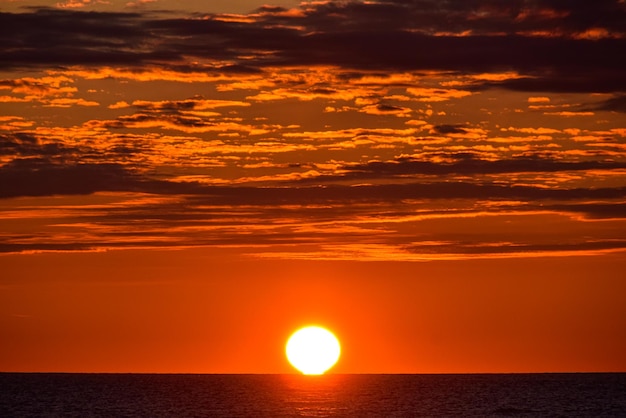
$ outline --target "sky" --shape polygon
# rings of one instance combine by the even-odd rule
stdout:
[[[626,74],[624,67],[626,4],[625,0],[465,0],[273,1],[72,0],[62,1],[0,0],[0,371],[208,373],[291,373],[283,351],[287,337],[300,326],[319,323],[334,331],[342,344],[342,356],[334,373],[452,373],[626,371]]]

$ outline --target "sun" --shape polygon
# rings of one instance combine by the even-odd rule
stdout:
[[[340,343],[333,333],[323,327],[317,326],[308,326],[298,330],[290,336],[286,345],[286,356],[291,365],[301,372],[306,375],[321,375],[335,365],[339,358],[341,350]]]

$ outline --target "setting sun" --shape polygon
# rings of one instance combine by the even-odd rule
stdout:
[[[299,329],[289,339],[286,346],[286,354],[289,361],[296,369],[306,375],[318,375],[323,374],[328,370],[335,365],[339,358],[341,349],[339,342],[333,333],[324,328],[317,326],[310,326]]]

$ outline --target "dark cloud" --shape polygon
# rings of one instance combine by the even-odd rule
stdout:
[[[611,111],[623,113],[626,113],[626,95],[620,95],[607,100],[597,103],[584,106],[581,109],[581,111]]]
[[[353,186],[332,184],[336,180],[348,178],[359,179],[382,177],[389,179],[410,174],[465,174],[523,172],[548,172],[602,168],[625,168],[626,164],[592,162],[570,163],[528,160],[484,162],[470,160],[448,165],[438,165],[426,162],[372,163],[347,167],[352,173],[342,177],[323,176],[317,179],[315,185],[310,185],[311,180],[298,181],[299,187],[288,187],[208,186],[193,182],[184,183],[158,180],[131,170],[120,164],[101,164],[91,163],[63,165],[43,159],[16,159],[0,168],[0,197],[67,195],[89,194],[102,191],[127,191],[160,194],[177,194],[195,196],[209,204],[230,205],[268,205],[333,203],[348,204],[354,202],[395,202],[407,199],[501,198],[544,199],[606,199],[622,198],[626,196],[626,188],[606,188],[546,189],[541,187],[506,185],[501,184],[457,182],[423,182]]]
[[[22,163],[37,174],[26,175],[26,180],[3,191],[20,188],[25,195],[91,193],[97,190],[142,192],[141,199],[134,199],[132,204],[116,203],[103,211],[101,205],[76,207],[62,220],[67,234],[62,241],[50,239],[50,229],[23,233],[4,233],[0,239],[0,252],[57,251],[85,251],[103,248],[166,248],[221,245],[266,247],[275,249],[284,244],[318,245],[325,242],[353,244],[372,237],[372,230],[358,220],[388,218],[401,220],[413,216],[463,218],[481,212],[483,199],[501,199],[509,202],[513,199],[533,197],[534,203],[490,208],[491,215],[517,213],[567,213],[582,214],[588,218],[626,218],[623,201],[626,189],[580,189],[560,190],[458,182],[395,184],[351,186],[333,185],[325,187],[251,187],[209,186],[153,181],[115,165],[88,165],[69,167],[53,167],[43,162],[28,161]],[[432,238],[427,234],[418,237],[396,228],[393,222],[383,227],[386,232],[377,238],[378,242],[401,246],[404,250],[416,253],[437,253],[476,254],[608,250],[625,248],[626,242],[618,233],[608,233],[596,240],[558,241],[548,230],[545,239],[529,241],[527,233],[493,232],[480,237],[464,232],[449,231]],[[58,213],[54,212],[47,228],[58,229]],[[4,168],[0,173],[1,185],[8,179]],[[594,202],[585,204],[575,199],[587,199]],[[433,240],[442,241],[441,245],[433,245]],[[455,199],[470,199],[461,204]],[[340,225],[352,225],[347,231]],[[63,185],[51,186],[60,180]],[[339,228],[325,228],[334,224]]]
[[[331,185],[324,187],[276,188],[219,187],[202,189],[202,193],[208,193],[221,203],[235,205],[266,205],[330,203],[351,204],[356,202],[365,203],[383,202],[387,203],[413,199],[557,199],[561,200],[582,199],[616,199],[626,197],[626,188],[605,188],[589,189],[585,188],[567,189],[550,189],[528,186],[514,186],[488,183],[482,184],[459,182],[446,182],[390,184],[353,186]]]
[[[160,112],[166,112],[164,113],[192,110],[197,107],[198,101],[191,99],[187,100],[174,101],[152,102],[146,102],[134,103],[133,105],[138,108],[148,110],[156,110]]]
[[[26,133],[17,133],[0,134],[0,155],[13,156],[56,156],[68,153],[70,151],[60,143],[48,143],[42,144],[37,136]]]
[[[163,129],[175,129],[180,130],[210,128],[215,127],[216,123],[202,117],[191,116],[180,113],[179,108],[167,108],[167,107],[158,112],[139,113],[131,115],[123,115],[114,120],[103,121],[100,126],[112,129],[124,129],[135,126],[152,123],[158,125]]]
[[[470,87],[470,89],[481,90],[488,88],[500,88],[517,91],[530,92],[579,93],[589,92],[596,93],[626,92],[626,77],[623,72],[611,66],[604,67],[601,62],[595,69],[592,65],[585,69],[572,69],[568,72],[565,68],[557,72],[555,68],[544,71],[530,70],[531,76],[505,80],[504,81],[482,82]]]
[[[376,109],[381,112],[391,112],[391,113],[405,110],[406,109],[402,107],[385,104],[378,104],[377,106],[376,104]]]
[[[142,46],[149,38],[149,33],[142,29],[141,15],[129,13],[112,13],[69,11],[41,9],[28,13],[0,13],[0,41],[2,52],[1,66],[12,68],[26,66],[39,66],[43,65],[54,66],[108,64],[140,64],[156,57],[174,59],[172,53],[167,57],[160,55],[159,51],[147,49],[142,50]]]
[[[288,15],[275,8],[264,8],[249,22],[224,21],[217,16],[199,19],[134,13],[102,13],[43,9],[21,14],[0,13],[0,68],[15,68],[32,66],[111,65],[141,66],[157,65],[184,70],[184,61],[191,59],[211,60],[217,64],[213,70],[227,72],[255,72],[267,66],[331,65],[359,71],[405,71],[438,70],[460,72],[517,71],[529,77],[486,85],[522,90],[569,91],[623,91],[626,84],[622,56],[626,46],[623,23],[626,19],[625,4],[617,0],[604,0],[595,2],[543,0],[506,2],[485,0],[449,1],[421,0],[417,1],[337,2],[304,5],[302,15]]]
[[[588,188],[554,189],[474,181],[417,181],[401,183],[346,185],[322,177],[313,185],[304,181],[263,187],[223,185],[218,186],[160,180],[143,171],[135,171],[121,164],[76,163],[63,165],[41,158],[21,158],[0,167],[0,198],[25,196],[84,195],[100,192],[128,192],[141,194],[138,200],[133,194],[125,197],[133,202],[125,205],[123,199],[103,209],[103,202],[90,206],[88,197],[81,197],[82,205],[72,207],[64,217],[44,206],[40,207],[42,219],[49,223],[33,231],[3,233],[0,237],[0,253],[39,251],[88,251],[104,248],[164,248],[221,245],[277,248],[284,244],[319,245],[324,242],[351,244],[372,238],[372,231],[357,220],[371,219],[385,223],[380,217],[400,220],[417,215],[427,218],[471,216],[484,210],[483,201],[494,203],[500,200],[508,203],[501,208],[496,205],[488,209],[492,215],[514,213],[567,213],[591,219],[626,219],[626,188]],[[618,230],[594,240],[556,243],[552,235],[539,242],[526,242],[527,235],[487,235],[486,240],[507,239],[511,244],[481,246],[486,239],[468,236],[465,232],[443,234],[432,238],[420,234],[419,238],[397,229],[392,222],[383,227],[386,232],[375,239],[417,253],[443,252],[461,254],[476,254],[608,250],[625,248]],[[398,175],[418,172],[415,165],[380,166],[372,163],[357,169],[392,180]],[[449,173],[470,172],[464,164],[475,163],[472,172],[502,172],[507,169],[497,165],[478,167],[476,162],[466,159],[447,169]],[[541,162],[535,170],[600,168],[601,164],[583,166]],[[53,239],[59,228],[65,228],[62,241]],[[440,247],[431,243],[437,240],[444,242]],[[422,166],[421,173],[433,169]],[[429,245],[420,245],[419,240],[427,241]]]
[[[306,8],[307,14],[298,18],[288,18],[282,15],[268,13],[263,17],[267,23],[287,25],[294,22],[318,32],[341,31],[352,31],[369,27],[371,31],[390,30],[417,30],[427,33],[436,33],[440,32],[459,33],[470,31],[475,34],[511,34],[526,31],[547,31],[555,33],[579,33],[596,28],[603,28],[608,31],[624,33],[623,21],[626,15],[626,7],[617,0],[601,0],[597,2],[538,0],[513,0],[509,1],[491,0],[400,0],[396,1],[381,0],[368,2],[356,1],[330,2]]]
[[[405,248],[417,254],[443,252],[446,251],[456,254],[476,255],[481,254],[507,254],[530,253],[580,252],[614,250],[621,250],[626,248],[626,241],[622,240],[606,240],[608,241],[560,243],[549,244],[501,243],[487,247],[480,245],[458,243],[448,244],[440,246],[424,245],[414,245],[408,246]],[[444,247],[444,251],[439,247]]]
[[[499,36],[433,36],[417,33],[397,31],[374,32],[363,29],[362,31],[317,33],[304,36],[291,48],[287,46],[274,54],[274,59],[267,58],[267,63],[273,65],[334,65],[350,69],[375,70],[432,70],[481,72],[515,70],[535,78],[544,74],[562,73],[566,75],[573,72],[585,76],[592,74],[620,74],[623,63],[618,51],[626,45],[623,40],[608,39],[595,41],[554,38],[529,37],[517,35]]]
[[[347,165],[343,168],[349,172],[348,177],[370,178],[413,175],[444,175],[453,174],[464,175],[539,172],[546,172],[551,173],[555,172],[600,169],[626,169],[626,163],[620,162],[584,161],[570,162],[536,158],[520,158],[504,160],[491,161],[474,158],[472,154],[465,153],[458,155],[448,155],[458,160],[452,163],[436,163],[428,161],[420,161],[409,159],[387,162],[372,162],[364,164]]]
[[[544,209],[566,212],[579,213],[583,214],[586,218],[593,219],[609,219],[626,218],[626,204],[621,202],[606,203],[589,203],[549,205],[543,206]]]
[[[45,196],[61,194],[73,195],[80,194],[88,194],[100,191],[125,191],[138,190],[146,187],[141,187],[142,180],[121,165],[113,164],[86,164],[64,165],[52,163],[46,160],[37,158],[35,159],[16,159],[0,168],[0,182],[3,186],[0,190],[0,198],[23,196]]]
[[[438,125],[433,127],[434,132],[441,134],[463,134],[467,132],[464,128],[463,130],[463,125],[450,125],[446,124],[444,125]]]

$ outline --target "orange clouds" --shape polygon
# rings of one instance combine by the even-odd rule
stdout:
[[[44,76],[39,78],[27,77],[15,79],[10,79],[0,80],[0,90],[10,90],[13,96],[0,96],[0,102],[7,103],[28,103],[30,102],[39,103],[46,107],[61,107],[84,106],[90,107],[95,106],[100,106],[98,102],[81,98],[74,98],[75,93],[79,92],[75,86],[67,85],[74,82],[74,80],[65,76]]]
[[[103,0],[68,0],[64,2],[59,2],[55,5],[60,8],[66,8],[70,9],[81,8],[94,4],[109,4],[109,1]]]
[[[92,107],[101,105],[98,102],[81,99],[63,98],[53,99],[45,103],[44,106],[49,107],[62,107],[67,108],[75,105],[80,106]]]
[[[416,100],[427,102],[435,102],[446,101],[455,98],[460,98],[469,96],[473,93],[467,91],[452,89],[444,89],[422,88],[407,88],[407,92],[412,95],[419,98]]]
[[[529,97],[528,99],[528,103],[548,103],[552,100],[548,97]]]
[[[594,112],[588,112],[583,111],[581,112],[565,111],[561,111],[557,112],[545,112],[546,115],[557,116],[569,117],[590,116],[595,116]]]
[[[17,199],[11,205],[0,210],[5,225],[3,237],[12,236],[12,251],[75,250],[89,251],[120,248],[173,248],[195,246],[237,247],[248,254],[261,257],[307,259],[414,261],[477,258],[508,258],[575,255],[591,255],[624,250],[626,243],[615,228],[623,223],[623,219],[601,216],[605,207],[593,203],[583,206],[555,203],[529,207],[524,201],[509,201],[505,204],[494,205],[475,200],[449,200],[445,203],[437,200],[405,200],[406,210],[399,212],[389,203],[357,202],[346,205],[336,202],[332,209],[316,201],[282,204],[276,189],[268,189],[268,199],[264,205],[243,205],[230,202],[226,194],[220,198],[163,196],[132,193],[101,193],[86,197],[56,197],[37,203],[31,199]],[[530,236],[528,229],[534,225],[543,225],[547,220],[553,227],[549,230],[534,229]],[[482,226],[486,223],[499,227],[485,234]],[[606,225],[600,233],[595,224],[586,221],[593,219]],[[296,180],[318,175],[305,173],[289,178]],[[157,216],[154,211],[156,207],[168,208]],[[588,233],[593,233],[593,240],[579,238]],[[579,217],[577,212],[591,214]],[[292,238],[284,242],[286,233]]]
[[[570,13],[539,5],[521,11],[500,5],[463,11],[453,4],[431,9],[389,2],[379,11],[386,18],[371,20],[376,2],[310,2],[291,10],[265,6],[250,14],[150,14],[137,7],[134,12],[94,12],[97,20],[78,10],[36,10],[9,16],[35,38],[56,40],[49,50],[38,49],[22,31],[7,41],[8,60],[0,84],[0,102],[5,114],[0,120],[0,175],[6,197],[115,193],[142,193],[180,198],[166,203],[155,200],[133,215],[160,221],[139,227],[123,216],[118,225],[131,245],[184,247],[219,245],[275,247],[278,255],[290,241],[316,256],[336,248],[348,258],[372,258],[376,252],[398,260],[496,254],[498,246],[509,247],[505,254],[566,253],[570,251],[613,251],[620,237],[584,231],[601,245],[577,240],[573,249],[549,243],[536,222],[552,213],[575,230],[581,226],[571,219],[604,219],[620,209],[623,199],[624,139],[622,82],[614,58],[620,31],[607,25],[583,27]],[[105,206],[93,220],[87,206],[72,215],[83,220],[63,222],[57,243],[24,235],[14,240],[23,251],[68,247],[90,248],[88,240],[110,242],[111,248],[124,245],[112,232],[120,206]],[[478,218],[492,230],[505,218],[537,232],[537,241],[476,233],[470,244],[435,220],[444,218],[472,231],[478,225],[464,221]],[[216,226],[202,220],[227,213],[233,218]],[[506,215],[498,201],[520,201]],[[166,215],[171,212],[180,217],[191,207],[189,224]],[[576,51],[579,61],[573,73],[570,57],[562,51]],[[65,9],[94,2],[64,2]],[[541,35],[561,21],[560,32]],[[593,48],[576,33],[595,39]],[[23,47],[39,51],[26,57]],[[320,207],[328,209],[326,217],[317,212]],[[225,239],[210,235],[218,229]],[[434,227],[423,237],[422,227]],[[30,216],[36,213],[20,206]]]

